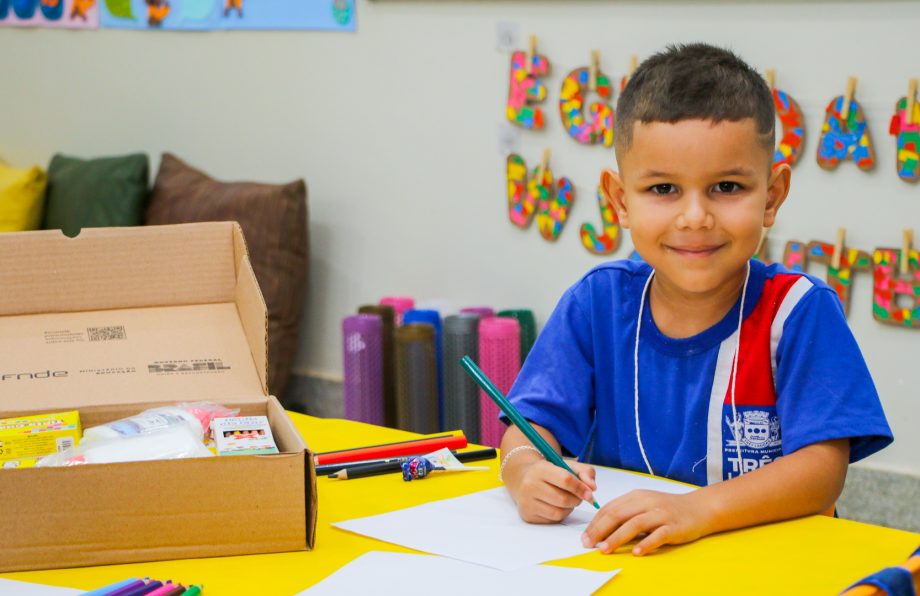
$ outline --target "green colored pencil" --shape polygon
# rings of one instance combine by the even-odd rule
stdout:
[[[533,444],[547,460],[555,465],[564,469],[578,478],[577,474],[547,442],[506,398],[469,356],[465,355],[460,359],[460,364],[464,369],[498,406],[512,422]],[[595,499],[592,504],[597,509],[601,508]]]

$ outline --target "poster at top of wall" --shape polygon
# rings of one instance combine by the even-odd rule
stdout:
[[[355,31],[355,0],[115,0],[98,0],[101,4],[101,26],[108,28],[183,30],[240,29],[308,29],[350,31]],[[0,0],[2,2],[20,0]]]
[[[355,31],[355,0],[221,0],[224,5],[220,28],[225,29],[308,29],[334,31]]]
[[[96,0],[0,0],[0,26],[29,27],[76,28],[97,28],[99,24],[99,13]]]
[[[205,30],[215,28],[218,23],[219,11],[218,0],[99,0],[101,14],[100,18],[101,26],[105,28],[191,30]]]

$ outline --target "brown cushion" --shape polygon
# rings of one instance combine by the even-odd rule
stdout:
[[[269,321],[268,326],[268,386],[272,394],[280,397],[283,393],[297,349],[299,326],[303,310],[308,266],[307,206],[305,182],[301,180],[282,185],[241,182],[219,182],[167,152],[162,158],[146,213],[146,224],[171,224],[210,221],[237,221],[243,229],[254,271],[267,304]]]

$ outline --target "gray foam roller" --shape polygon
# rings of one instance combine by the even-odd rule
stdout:
[[[443,366],[444,416],[445,430],[461,429],[471,443],[478,443],[480,435],[479,389],[474,380],[461,367],[459,362],[463,355],[469,355],[474,361],[478,361],[478,333],[479,315],[474,313],[463,313],[445,318],[442,331]]]

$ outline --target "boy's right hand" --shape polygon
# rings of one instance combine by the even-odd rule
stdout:
[[[505,484],[516,503],[520,517],[526,522],[546,524],[561,522],[583,501],[593,502],[593,493],[597,487],[595,481],[595,470],[589,465],[571,461],[567,462],[578,475],[578,479],[567,471],[543,459],[537,459],[529,462],[522,461],[512,469],[505,473]]]

